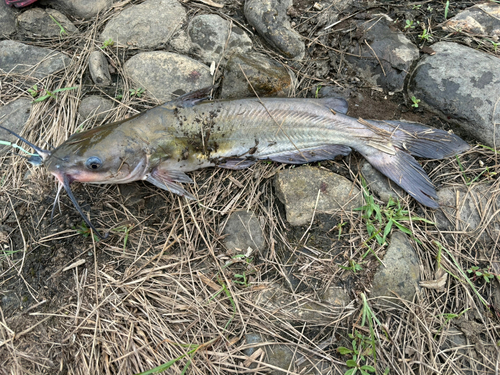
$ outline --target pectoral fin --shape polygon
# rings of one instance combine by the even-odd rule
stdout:
[[[189,199],[196,200],[194,196],[188,192],[181,186],[176,183],[193,183],[193,180],[182,171],[168,170],[163,169],[160,167],[155,167],[146,180],[147,181],[160,188],[185,197]]]

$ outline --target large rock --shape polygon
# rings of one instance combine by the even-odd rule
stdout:
[[[188,28],[188,32],[193,48],[193,53],[198,56],[204,62],[208,64],[212,62],[218,63],[223,55],[228,56],[234,53],[244,53],[252,48],[252,42],[246,33],[240,28],[234,25],[231,27],[230,22],[215,14],[195,16],[191,21]]]
[[[459,44],[446,42],[440,42],[432,45],[435,55],[426,56],[419,62],[411,78],[409,94],[421,100],[420,104],[441,116],[448,121],[452,121],[459,125],[464,131],[473,136],[483,143],[492,147],[500,145],[500,132],[497,128],[500,123],[500,104],[498,96],[500,89],[500,62],[499,58]]]
[[[249,247],[253,250],[261,250],[264,248],[265,242],[262,229],[258,220],[258,219],[253,212],[241,211],[237,211],[232,213],[226,224],[223,232],[226,236],[224,241],[228,249],[238,252],[246,253]]]
[[[500,38],[500,4],[490,3],[481,3],[473,6],[461,12],[457,15],[444,23],[443,28],[444,30],[453,32],[468,33],[475,35],[488,36],[494,39],[498,42],[498,38]]]
[[[419,283],[420,279],[419,260],[407,236],[401,232],[397,231],[392,234],[390,244],[383,259],[383,264],[380,265],[373,278],[372,286],[371,297],[389,297],[392,302],[398,296],[405,300],[412,301],[416,293],[420,288]]]
[[[0,37],[6,38],[15,33],[16,31],[16,15],[18,12],[14,8],[7,6],[4,1],[0,1]]]
[[[305,321],[310,323],[325,324],[329,324],[335,316],[337,316],[342,312],[337,308],[345,307],[348,302],[348,297],[342,296],[339,297],[325,296],[331,300],[314,301],[309,298],[299,297],[296,293],[291,293],[281,286],[273,283],[255,295],[254,300],[255,305],[262,311],[266,311],[276,317],[289,321]]]
[[[82,121],[85,121],[94,117],[95,117],[97,121],[101,121],[105,119],[114,106],[113,102],[109,99],[94,95],[82,99],[78,111]]]
[[[20,98],[0,108],[0,117],[2,121],[1,125],[6,128],[11,130],[19,134],[22,130],[30,115],[32,101],[24,98]],[[14,143],[19,139],[1,128],[0,130],[0,140],[6,141]],[[11,148],[10,146],[6,146],[0,145],[0,152]]]
[[[79,32],[78,30],[65,15],[58,11],[53,9],[44,10],[40,8],[31,8],[19,15],[17,19],[18,21],[19,28],[22,34],[29,37],[40,37],[40,36],[52,38],[53,37],[65,36]],[[58,23],[63,27],[64,31],[59,27]]]
[[[44,0],[40,3],[43,5],[48,5],[52,7],[60,10],[67,15],[80,18],[89,19],[96,16],[99,12],[103,12],[111,7],[113,3],[113,0]]]
[[[305,44],[300,35],[292,29],[287,15],[287,11],[292,5],[292,0],[247,0],[244,7],[244,11],[246,19],[269,44],[279,50],[285,57],[299,60],[303,58],[305,54]]]
[[[187,57],[173,53],[157,51],[137,54],[128,60],[124,66],[126,74],[141,87],[147,90],[149,94],[164,102],[170,100],[176,96],[212,85],[212,79],[209,68],[205,65],[197,61]]]
[[[500,232],[500,214],[498,213],[500,208],[500,198],[497,184],[490,185],[482,184],[475,184],[469,187],[463,186],[452,186],[441,189],[437,192],[440,209],[434,212],[434,220],[439,229],[449,231],[458,231],[477,239],[484,240],[489,239],[496,241]]]
[[[304,166],[298,168],[286,169],[278,173],[275,179],[275,184],[277,195],[281,202],[285,205],[287,221],[292,225],[304,225],[310,223],[316,206],[316,213],[332,213],[338,210],[349,210],[363,206],[363,200],[359,189],[354,186],[352,182],[341,176],[331,172],[317,168]]]
[[[46,76],[56,72],[68,66],[71,59],[59,52],[49,49],[32,46],[17,42],[8,40],[0,41],[0,71],[7,73],[15,73],[40,79]]]
[[[91,75],[92,79],[95,84],[99,86],[103,86],[110,85],[112,82],[107,59],[103,52],[99,50],[96,50],[91,53],[89,57],[89,71]]]
[[[110,39],[121,45],[132,46],[145,49],[154,49],[164,46],[168,41],[176,30],[186,19],[186,12],[183,6],[176,0],[148,0],[140,4],[130,6],[109,21],[106,26],[100,37],[102,41]]]
[[[347,55],[346,58],[357,72],[369,83],[374,86],[380,86],[389,91],[402,91],[404,87],[404,81],[413,62],[417,60],[419,56],[418,48],[409,41],[403,33],[393,27],[393,20],[387,16],[381,16],[370,22],[362,21],[356,21],[356,36],[357,40],[352,45],[350,49],[351,55]],[[359,54],[361,57],[352,56]]]
[[[248,53],[244,55],[234,55],[229,59],[224,74],[224,78],[222,88],[221,98],[230,99],[250,97],[254,97],[256,92],[259,97],[271,96],[276,97],[288,97],[292,92],[296,79],[292,72],[276,62],[261,54],[255,53]]]

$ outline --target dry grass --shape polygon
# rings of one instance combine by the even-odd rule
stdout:
[[[0,256],[0,293],[3,302],[0,311],[0,374],[135,374],[178,359],[165,373],[179,374],[185,369],[194,374],[268,373],[277,369],[265,362],[271,351],[286,345],[295,358],[286,374],[322,373],[345,374],[345,359],[336,349],[351,344],[347,334],[357,331],[369,337],[369,330],[361,325],[362,302],[359,293],[368,293],[370,279],[379,262],[369,256],[362,272],[356,275],[337,266],[353,259],[360,263],[368,233],[358,213],[342,213],[347,228],[329,250],[310,243],[306,228],[290,229],[273,194],[272,177],[281,166],[259,164],[245,171],[209,170],[192,173],[195,184],[188,189],[200,200],[194,203],[141,183],[132,184],[130,196],[116,186],[80,187],[75,190],[97,226],[111,230],[110,240],[96,242],[72,229],[80,220],[65,196],[52,226],[48,221],[54,192],[53,181],[43,170],[29,166],[24,160],[9,154],[1,158],[0,223],[0,247],[19,252]],[[468,284],[462,273],[477,263],[498,271],[500,262],[498,248],[499,231],[493,227],[500,184],[496,180],[490,188],[490,198],[481,204],[481,226],[472,233],[466,230],[442,231],[431,225],[410,222],[411,230],[422,245],[415,244],[420,260],[422,280],[435,280],[441,267],[449,273],[443,289],[421,289],[414,301],[380,305],[377,300],[368,300],[382,324],[375,327],[378,373],[389,367],[392,374],[442,374],[499,373],[499,312],[490,306],[498,282]],[[35,104],[22,135],[42,147],[60,144],[80,126],[77,111],[81,97],[94,89],[86,83],[88,53],[102,44],[95,39],[104,22],[114,13],[113,9],[96,22],[78,25],[85,32],[77,37],[35,43],[67,52],[73,60],[66,71],[34,83],[22,75],[0,74],[0,103],[7,104],[28,94],[26,90],[34,84],[51,89],[79,86],[80,90],[61,92],[57,99]],[[224,247],[222,231],[231,213],[238,209],[254,210],[266,236],[266,251],[255,255],[252,262],[228,263],[235,254]],[[478,146],[462,157],[462,169],[455,159],[426,163],[426,169],[437,184],[465,186],[464,175],[484,181],[498,173],[497,154]],[[321,303],[320,290],[309,288],[304,292],[286,291],[287,305],[270,307],[259,302],[264,294],[288,287],[289,269],[283,260],[293,255],[296,274],[304,283],[320,279],[322,288],[343,284],[353,302],[342,308]],[[153,99],[128,96],[130,85],[122,73],[123,50],[117,47],[106,52],[120,76],[119,88],[125,97],[118,102],[109,91],[101,92],[117,102],[105,121],[119,120],[157,104]],[[359,186],[356,157],[325,164],[348,175]],[[308,91],[315,83],[312,64],[306,63],[298,71],[299,92]],[[244,355],[246,333],[259,333],[265,340],[253,356]],[[251,272],[247,286],[235,283],[234,273]],[[405,197],[403,203],[415,215],[424,216],[420,207]],[[446,344],[458,332],[465,333],[465,345]],[[307,315],[308,306],[323,306],[320,314]],[[94,119],[83,124],[86,129],[98,125]],[[487,233],[488,239],[478,240],[478,232]],[[336,239],[338,232],[331,228],[330,238]],[[302,246],[316,255],[300,253]],[[382,257],[385,247],[377,247],[377,254]],[[301,243],[293,236],[304,237]]]

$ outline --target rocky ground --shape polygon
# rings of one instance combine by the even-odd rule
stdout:
[[[479,3],[464,1],[298,1],[258,0],[237,1],[125,0],[44,0],[22,10],[0,5],[0,125],[18,132],[42,148],[58,146],[73,133],[112,121],[125,119],[185,93],[216,84],[215,98],[239,98],[251,96],[342,97],[349,103],[348,115],[355,118],[416,121],[454,132],[469,142],[471,150],[447,160],[419,160],[438,190],[440,210],[423,207],[379,173],[357,153],[335,160],[294,167],[262,162],[242,171],[210,169],[190,173],[195,183],[187,188],[199,201],[189,201],[145,183],[103,186],[74,185],[75,196],[97,227],[111,234],[105,242],[93,236],[63,192],[52,223],[50,217],[55,194],[54,181],[42,167],[33,167],[9,145],[1,146],[0,226],[0,374],[36,374],[233,373],[291,374],[418,373],[495,374],[500,366],[500,232],[497,143],[500,120],[500,6],[497,0]],[[15,138],[0,129],[0,140],[16,143]]]

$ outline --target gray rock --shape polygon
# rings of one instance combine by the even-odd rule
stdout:
[[[2,122],[1,125],[19,134],[22,130],[30,115],[32,101],[24,98],[20,98],[0,108],[0,118]],[[0,129],[0,140],[14,143],[19,139],[2,129]],[[0,152],[11,149],[10,146],[4,146],[0,145]]]
[[[361,172],[367,183],[369,189],[377,195],[382,201],[387,203],[391,197],[394,202],[405,195],[404,191],[397,185],[381,173],[371,166],[371,164],[365,161],[361,168]]]
[[[251,347],[244,350],[245,355],[250,356],[260,347],[265,353],[263,361],[264,362],[273,366],[283,369],[283,371],[276,369],[270,369],[265,373],[275,375],[284,375],[288,373],[288,370],[294,370],[294,366],[293,362],[295,358],[294,352],[287,346],[282,344],[260,345],[265,342],[273,342],[274,340],[270,340],[256,333],[249,333],[245,335],[246,343],[250,345],[257,344],[255,347]],[[251,364],[250,368],[254,368],[255,366]]]
[[[137,54],[131,58],[126,62],[124,68],[127,75],[141,87],[146,89],[150,95],[154,96],[161,101],[167,101],[179,95],[212,85],[212,77],[207,66],[197,61],[184,56],[167,52],[155,51]]]
[[[419,58],[419,49],[407,39],[402,32],[396,29],[392,25],[393,21],[390,17],[383,15],[370,22],[362,21],[356,22],[356,32],[357,42],[353,43],[349,52],[363,57],[359,58],[348,54],[346,58],[352,65],[355,70],[370,84],[374,86],[380,86],[389,91],[402,91],[404,87],[404,82],[412,63]],[[371,46],[367,46],[366,42]]]
[[[100,37],[102,41],[111,39],[120,45],[132,46],[147,49],[154,49],[164,46],[169,40],[178,27],[186,20],[186,12],[183,6],[176,0],[148,0],[140,4],[130,6],[109,21],[106,26]]]
[[[262,230],[259,221],[253,212],[241,211],[237,211],[232,213],[226,224],[223,233],[227,235],[225,238],[225,243],[227,248],[233,250],[245,253],[249,247],[254,250],[261,250],[265,247],[265,242]]]
[[[453,186],[440,189],[437,193],[440,208],[434,212],[434,220],[439,229],[464,232],[471,236],[484,240],[490,237],[494,240],[497,238],[500,230],[500,214],[493,215],[500,207],[500,198],[497,193],[498,189],[493,185],[476,184],[469,187],[461,186]]]
[[[71,59],[59,52],[49,49],[32,46],[17,42],[8,40],[0,41],[0,71],[7,73],[15,73],[41,79],[64,68],[69,65]]]
[[[324,304],[325,301],[317,302],[303,296],[295,293],[291,293],[281,286],[277,284],[273,284],[256,295],[254,301],[259,308],[267,311],[273,315],[289,321],[301,321],[314,322],[320,324],[329,324],[333,318],[339,315],[338,307],[343,306],[336,303],[338,302],[343,303],[344,301],[337,300],[332,304]]]
[[[265,341],[263,337],[260,334],[256,333],[247,333],[245,336],[246,345],[259,344]],[[257,347],[249,347],[243,351],[245,355],[250,356],[257,350]]]
[[[383,259],[383,264],[380,265],[375,274],[373,279],[371,297],[391,297],[389,301],[397,303],[395,299],[397,295],[403,299],[410,301],[414,298],[416,291],[420,289],[419,283],[420,279],[419,270],[419,260],[407,236],[401,232],[396,231],[391,235],[390,244]]]
[[[300,35],[292,29],[287,15],[287,11],[292,5],[292,0],[246,0],[244,8],[245,16],[248,22],[257,30],[258,34],[262,37],[272,46],[278,49],[285,57],[300,60],[305,56],[305,44]]]
[[[218,63],[222,56],[228,56],[233,53],[244,53],[252,48],[252,41],[244,31],[237,26],[231,26],[230,22],[215,14],[195,16],[190,22],[188,29],[188,34],[191,40],[193,48],[193,53],[198,56],[204,62],[208,64],[212,62]]]
[[[236,54],[229,58],[224,74],[224,78],[222,88],[221,98],[228,99],[251,97],[255,96],[254,89],[259,96],[288,97],[294,86],[296,79],[294,74],[281,65],[261,54],[255,53],[248,53],[244,55]]]
[[[176,33],[175,33],[169,41],[169,45],[171,46],[173,50],[181,54],[188,54],[191,50],[192,46],[191,41],[186,31],[182,30],[180,30]]]
[[[82,100],[79,107],[78,112],[81,117],[82,121],[88,120],[90,118],[95,117],[97,121],[101,121],[105,119],[109,112],[114,106],[113,102],[109,99],[98,96],[88,96]]]
[[[31,8],[20,14],[17,18],[20,31],[24,36],[31,37],[62,37],[77,33],[78,29],[73,24],[65,15],[58,11],[53,9],[44,10],[40,8]],[[56,21],[64,28],[64,33],[56,22]]]
[[[89,70],[93,81],[96,85],[101,86],[111,85],[112,82],[108,64],[106,57],[102,51],[96,50],[91,53],[89,57]]]
[[[452,326],[447,329],[440,334],[446,338],[440,348],[443,350],[448,350],[450,349],[461,348],[457,350],[464,355],[466,351],[465,348],[467,344],[467,340],[464,334],[459,330]]]
[[[16,14],[18,13],[13,7],[7,6],[5,2],[1,0],[0,5],[0,36],[6,38],[15,33],[16,31]]]
[[[500,132],[496,131],[495,136],[495,128],[500,122],[500,106],[498,102],[498,92],[500,92],[500,59],[496,57],[456,43],[440,42],[432,45],[435,55],[422,57],[411,77],[409,95],[420,99],[423,106],[441,116],[448,121],[453,121],[469,134],[487,145],[493,147],[500,144]]]
[[[444,23],[443,29],[451,32],[460,31],[460,33],[467,33],[475,35],[488,36],[498,43],[498,38],[500,38],[500,4],[490,3],[484,3],[482,4],[478,4],[462,11],[457,15]]]
[[[310,223],[314,210],[319,191],[319,196],[316,213],[332,213],[340,209],[349,210],[363,206],[363,201],[360,191],[352,182],[341,176],[331,172],[311,167],[304,166],[299,168],[287,169],[279,172],[275,179],[275,184],[277,195],[281,202],[285,204],[286,214],[288,222],[292,225],[304,225]]]
[[[64,13],[71,16],[80,18],[89,19],[94,17],[100,12],[102,12],[110,8],[113,4],[113,0],[44,0],[40,3],[43,5],[48,5],[52,7],[60,10]]]
[[[330,304],[337,307],[343,307],[348,305],[351,301],[348,295],[344,289],[338,287],[330,286],[322,293],[321,300],[326,303]]]

